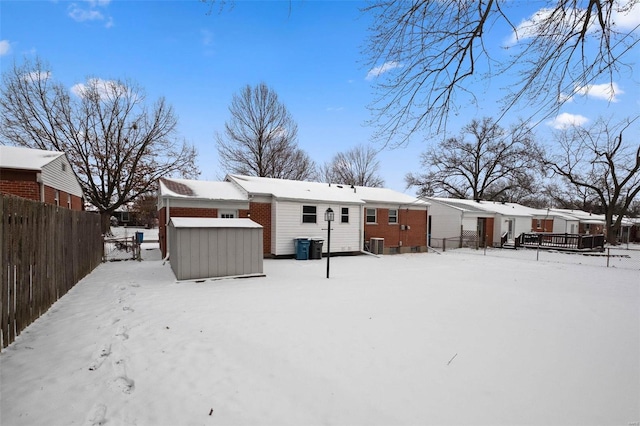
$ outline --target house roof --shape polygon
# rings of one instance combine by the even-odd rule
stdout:
[[[20,147],[8,146],[0,145],[0,168],[41,171],[43,167],[59,157],[66,155],[62,152],[50,151]]]
[[[427,207],[429,203],[412,196],[385,188],[374,188],[303,181],[236,175],[228,175],[225,181],[203,181],[183,179],[165,178],[160,178],[160,197],[209,200],[232,201],[248,201],[251,196],[272,196],[278,199],[289,200],[352,204],[376,203],[397,205]]]
[[[435,198],[430,198],[432,199],[455,208],[461,209],[472,212],[485,212],[495,214],[500,214],[506,216],[518,216],[531,217],[542,213],[536,209],[534,209],[514,203],[505,203],[481,200],[479,201],[463,199]]]
[[[444,198],[430,197],[426,199],[446,205],[453,208],[467,212],[480,213],[488,213],[486,209],[481,208],[471,203],[464,202],[470,200],[464,200]]]
[[[320,201],[362,204],[367,203],[380,203],[423,206],[427,207],[429,203],[409,195],[385,188],[371,188],[367,187],[282,179],[235,175],[228,175],[227,179],[236,183],[250,194],[257,195],[267,195],[282,199],[309,201]]]
[[[578,220],[582,223],[595,224],[606,224],[605,215],[594,214],[580,210],[562,209],[550,209],[551,211],[556,212],[574,218],[574,220]]]
[[[183,198],[198,199],[217,200],[248,201],[248,195],[231,182],[209,181],[203,181],[183,179],[165,178],[160,178],[160,197]]]
[[[172,217],[171,222],[175,228],[261,228],[263,226],[247,218],[192,218]]]

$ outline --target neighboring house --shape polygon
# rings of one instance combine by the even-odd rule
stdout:
[[[196,217],[249,218],[263,226],[263,252],[265,256],[292,256],[295,252],[294,240],[301,237],[324,239],[327,234],[326,210],[331,207],[335,217],[332,223],[331,253],[357,253],[365,249],[365,242],[373,238],[384,239],[384,253],[426,251],[426,223],[428,203],[411,196],[383,188],[371,188],[313,182],[234,175],[228,175],[224,182],[210,182],[180,179],[160,178],[158,202],[161,248],[164,256],[166,252],[166,227],[171,217]],[[327,252],[326,241],[322,251]]]
[[[494,242],[494,226],[495,214],[486,210],[477,205],[462,200],[443,198],[426,198],[431,204],[429,211],[429,246],[440,248],[446,245],[445,239],[455,243],[459,239],[459,244],[482,247],[486,245],[493,246]]]
[[[442,240],[454,240],[459,239],[459,244],[465,246],[499,246],[506,238],[506,242],[513,243],[516,237],[523,233],[568,233],[567,226],[574,225],[576,234],[579,221],[575,218],[550,209],[536,209],[520,205],[516,203],[508,203],[431,197],[426,199],[432,204],[430,208],[430,229],[431,243],[433,247],[442,247]]]
[[[556,213],[568,218],[567,225],[564,230],[560,228],[553,230],[557,233],[582,234],[604,234],[606,231],[605,223],[606,224],[605,216],[579,210],[563,209],[550,209],[551,212]]]
[[[18,147],[6,146],[0,146],[0,192],[75,210],[84,210],[83,192],[75,174],[72,169],[65,153]]]

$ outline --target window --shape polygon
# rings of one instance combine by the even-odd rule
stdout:
[[[66,170],[66,164],[64,163],[60,164],[62,165],[62,171],[65,172]]]
[[[227,210],[220,210],[218,213],[218,217],[221,218],[234,218],[236,217],[236,213],[235,211]]]
[[[342,208],[341,209],[341,223],[349,223],[349,208],[344,207]]]
[[[54,197],[54,201],[56,206],[59,206],[60,204],[60,195],[58,190],[55,190]]]
[[[305,223],[317,223],[317,221],[316,206],[303,206],[302,217],[302,222]]]
[[[72,205],[71,196],[71,194],[67,194],[67,208],[71,209]]]
[[[392,224],[397,224],[398,222],[398,210],[396,209],[389,209],[389,223]]]
[[[376,209],[374,208],[366,208],[366,223],[376,223]]]

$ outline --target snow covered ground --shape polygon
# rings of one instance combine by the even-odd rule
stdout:
[[[326,280],[326,260],[264,260],[265,278],[176,283],[168,264],[163,265],[158,250],[149,245],[143,249],[144,261],[105,262],[75,287],[0,354],[0,425],[339,425],[628,425],[640,422],[640,275],[638,270],[484,256],[458,251],[436,254],[343,257],[331,258],[331,278]]]

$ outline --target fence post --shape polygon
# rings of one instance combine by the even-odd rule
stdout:
[[[443,246],[442,244],[443,252],[447,251],[446,250],[446,238],[443,238]]]
[[[607,268],[609,267],[610,257],[610,248],[607,248]]]

